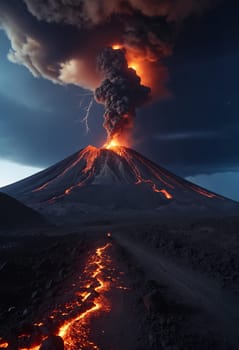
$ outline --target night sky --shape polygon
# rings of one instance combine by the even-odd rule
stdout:
[[[168,88],[170,96],[164,97],[138,110],[134,131],[134,148],[162,166],[205,187],[232,198],[239,200],[239,117],[239,67],[239,24],[238,20],[239,8],[236,2],[226,1],[215,7],[206,11],[200,16],[189,16],[182,24],[175,39],[173,54],[163,60],[169,72]],[[81,122],[93,93],[71,84],[61,85],[41,77],[35,78],[26,67],[9,61],[7,57],[11,43],[3,29],[0,33],[0,163],[1,167],[0,186],[8,183],[54,163],[89,144],[100,146],[105,142],[106,133],[102,126],[104,109],[102,105],[94,103],[89,116],[90,132],[86,133],[85,125]],[[61,42],[64,43],[64,26],[61,26]],[[47,32],[49,24],[41,21],[41,25]],[[9,161],[17,164],[14,169],[9,165]],[[0,0],[14,5],[14,1]],[[27,11],[24,4],[21,11]]]

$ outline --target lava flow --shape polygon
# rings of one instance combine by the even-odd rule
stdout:
[[[136,184],[144,183],[150,185],[150,186],[154,192],[163,194],[164,195],[166,199],[171,199],[173,198],[171,194],[165,189],[158,189],[157,186],[152,180],[148,179],[144,179],[139,168],[138,168],[136,164],[131,158],[124,147],[122,147],[120,143],[117,139],[113,139],[107,143],[103,146],[103,148],[112,150],[116,153],[121,157],[123,157],[130,167],[136,179],[135,185]],[[163,179],[158,177],[159,180],[163,182],[169,187],[171,187],[170,184],[166,183]]]
[[[151,191],[168,201],[183,198],[186,196],[193,196],[193,200],[196,193],[199,197],[206,197],[210,199],[223,199],[223,198],[181,178],[173,174],[144,157],[138,153],[124,146],[129,141],[114,137],[106,143],[100,148],[89,146],[85,148],[71,157],[62,165],[56,167],[57,171],[53,175],[48,177],[48,181],[41,183],[39,187],[32,189],[32,192],[41,192],[46,194],[46,202],[50,204],[73,193],[77,194],[77,191],[85,187],[95,185],[95,186],[108,183],[112,185],[112,181],[116,185],[138,185],[143,184],[149,187]]]
[[[110,289],[110,283],[104,276],[104,271],[109,265],[111,261],[105,251],[112,245],[108,243],[103,247],[96,249],[96,253],[90,257],[85,269],[83,275],[89,276],[89,280],[86,282],[85,291],[76,292],[76,295],[82,299],[82,302],[85,302],[93,296],[92,305],[82,313],[80,313],[71,319],[64,322],[57,334],[62,337],[64,340],[66,348],[70,350],[86,348],[88,347],[92,349],[99,349],[97,345],[93,341],[89,339],[89,322],[92,315],[101,312],[110,312],[110,305],[108,300],[103,294]],[[96,283],[97,287],[92,287],[92,283]]]
[[[83,170],[84,175],[88,172],[93,170],[92,168],[95,160],[99,154],[99,150],[93,146],[89,146],[83,150],[78,158],[71,164],[67,167],[66,167],[64,171],[60,173],[57,177],[47,182],[33,190],[33,192],[37,192],[42,190],[46,188],[53,182],[54,182],[65,175],[68,171],[72,169],[79,164],[84,157],[87,161],[85,168]],[[69,194],[74,186],[70,187],[65,190],[65,194]]]
[[[72,284],[72,290],[68,301],[62,304],[52,311],[50,315],[44,321],[33,323],[37,333],[42,335],[37,339],[43,341],[47,336],[42,329],[48,329],[48,323],[51,319],[55,335],[62,337],[66,350],[71,350],[90,349],[99,350],[99,347],[92,338],[91,320],[98,317],[103,313],[108,313],[111,309],[110,301],[107,296],[107,292],[113,288],[117,288],[123,290],[127,288],[117,284],[121,278],[114,275],[116,273],[108,250],[112,247],[112,243],[108,243],[103,246],[96,249],[94,253],[89,256],[84,269],[78,278],[78,281]],[[34,335],[28,334],[22,334],[18,336],[19,350],[38,350],[40,345],[34,341]],[[8,343],[0,338],[0,348],[7,348]],[[103,333],[104,329],[97,329],[97,333]],[[122,275],[122,272],[118,274]],[[35,343],[32,345],[29,343]]]

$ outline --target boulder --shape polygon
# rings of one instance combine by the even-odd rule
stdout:
[[[143,297],[143,302],[145,307],[149,313],[165,312],[167,309],[167,304],[164,297],[163,296],[158,289],[157,290],[153,290],[153,291],[147,294]]]
[[[64,344],[63,340],[60,336],[50,335],[48,338],[43,341],[39,349],[40,350],[64,350]]]

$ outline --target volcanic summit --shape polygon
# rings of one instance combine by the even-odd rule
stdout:
[[[152,209],[173,211],[192,210],[196,209],[197,212],[234,206],[234,203],[214,193],[208,191],[175,175],[154,163],[135,151],[129,148],[118,146],[110,148],[97,148],[93,146],[88,146],[62,161],[35,175],[2,189],[6,193],[11,195],[28,205],[43,212],[52,210],[59,215],[66,214],[66,212],[81,214],[92,211],[127,209],[137,210],[141,209],[148,210]]]

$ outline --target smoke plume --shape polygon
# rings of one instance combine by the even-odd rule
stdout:
[[[97,60],[97,65],[99,70],[103,75],[105,79],[103,81],[100,87],[95,90],[95,97],[98,102],[103,103],[105,107],[104,122],[104,126],[107,131],[108,139],[111,139],[115,136],[121,134],[131,126],[135,115],[135,109],[145,103],[149,99],[150,89],[151,88],[141,85],[140,78],[132,68],[128,68],[124,50],[119,49],[114,51],[112,48],[107,48],[102,51]]]
[[[153,95],[157,97],[163,96],[167,90],[165,86],[168,77],[167,68],[163,65],[164,58],[171,54],[175,35],[175,30],[184,19],[193,14],[199,14],[210,6],[210,1],[206,0],[111,0],[21,0],[0,0],[0,26],[6,33],[11,42],[11,49],[8,56],[11,61],[25,66],[37,77],[43,77],[60,84],[73,84],[93,90],[99,86],[95,94],[97,100],[105,104],[106,108],[105,119],[105,126],[109,135],[124,129],[128,122],[122,124],[119,115],[126,119],[135,114],[135,108],[143,103],[148,99],[149,91],[144,85],[149,86]],[[132,69],[127,69],[127,64],[124,53],[120,51],[115,53],[108,49],[102,50],[116,43],[121,44],[127,51],[126,57],[130,56],[140,61],[146,76],[141,85],[138,75],[142,78],[139,72],[135,73]],[[108,65],[110,56],[120,64],[117,68],[113,61]],[[210,0],[213,5],[218,0]]]

